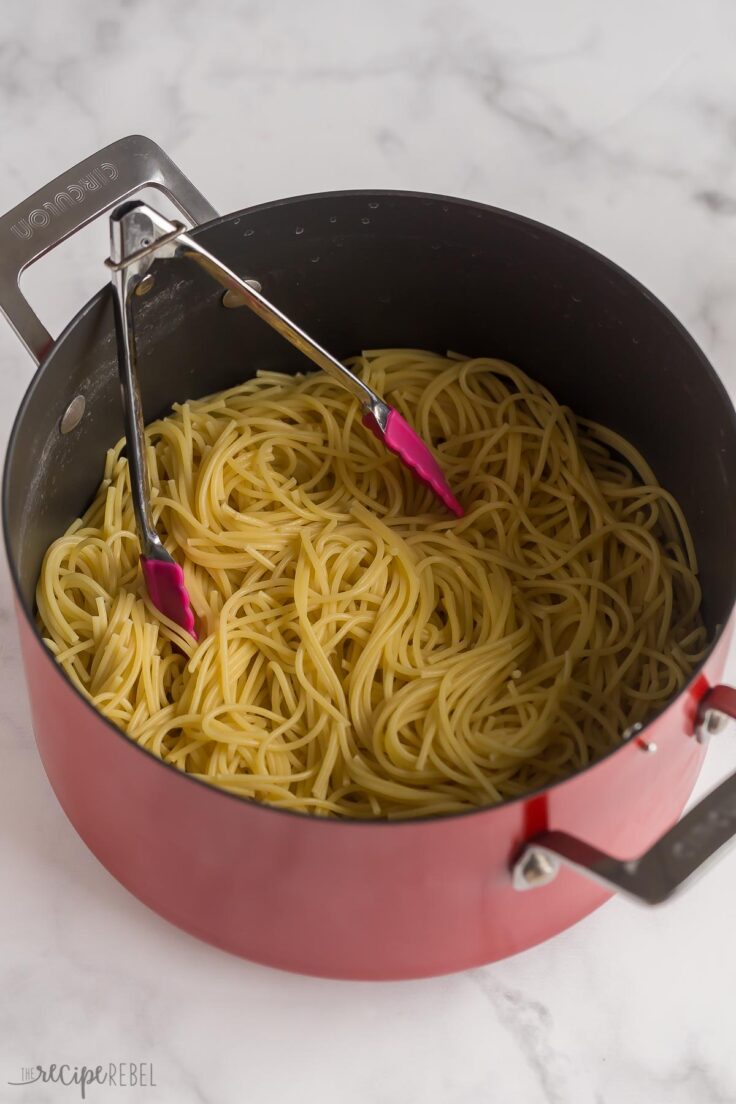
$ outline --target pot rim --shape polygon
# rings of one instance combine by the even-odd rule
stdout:
[[[5,452],[2,482],[2,519],[4,547],[17,603],[52,671],[99,721],[128,745],[174,775],[213,794],[268,813],[320,824],[352,828],[362,826],[393,828],[432,824],[491,813],[537,798],[587,775],[621,752],[633,741],[645,739],[647,730],[693,690],[705,667],[730,626],[736,606],[736,571],[732,577],[731,596],[728,615],[718,627],[705,656],[678,694],[663,706],[648,722],[603,755],[575,773],[504,801],[457,812],[396,819],[381,818],[317,817],[304,812],[283,808],[226,790],[178,769],[139,744],[93,706],[61,669],[44,643],[36,622],[33,609],[25,602],[10,544],[8,521],[9,461],[18,444],[19,429],[24,413],[47,363],[80,319],[97,306],[110,291],[103,286],[70,320],[45,354],[29,382],[15,416]],[[736,410],[722,380],[692,335],[662,301],[617,263],[581,241],[549,225],[523,215],[477,201],[433,193],[395,189],[349,189],[302,194],[268,201],[223,215],[191,229],[193,237],[236,218],[243,218],[260,211],[316,200],[340,199],[347,197],[430,201],[484,212],[549,236],[603,264],[637,293],[645,297],[697,357],[730,412],[733,433],[736,437]]]

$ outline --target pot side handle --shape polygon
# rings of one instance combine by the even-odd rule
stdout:
[[[707,795],[642,856],[631,860],[619,860],[578,838],[561,831],[551,831],[540,834],[526,844],[512,867],[513,885],[518,890],[527,890],[550,884],[563,864],[644,904],[653,905],[664,902],[706,867],[736,836],[736,772]],[[729,718],[736,718],[736,689],[717,685],[705,693],[698,707],[696,735],[701,742],[721,729]]]
[[[20,291],[19,280],[23,271],[45,254],[91,221],[128,197],[146,187],[153,187],[163,192],[195,226],[217,217],[217,212],[160,147],[147,137],[132,134],[105,147],[56,178],[0,218],[0,309],[35,361],[39,363],[52,343],[52,338]]]

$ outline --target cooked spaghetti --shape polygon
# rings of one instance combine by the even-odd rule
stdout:
[[[361,426],[358,405],[325,375],[262,374],[230,391],[181,405],[146,429],[154,514],[159,533],[183,569],[198,623],[198,642],[159,615],[144,593],[123,440],[107,454],[103,480],[90,508],[46,553],[37,590],[38,616],[49,648],[82,695],[132,739],[169,764],[227,790],[289,809],[343,817],[394,818],[455,812],[512,798],[577,771],[618,744],[629,727],[652,717],[681,689],[706,649],[694,547],[680,508],[633,446],[602,426],[575,417],[542,387],[509,363],[408,350],[368,351],[351,363],[433,446],[467,516],[455,519]]]

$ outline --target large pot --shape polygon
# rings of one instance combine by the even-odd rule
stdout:
[[[339,192],[279,201],[220,217],[152,141],[132,136],[109,146],[60,177],[0,220],[0,304],[40,365],[16,417],[4,470],[3,517],[37,742],[51,784],[76,830],[111,873],[151,908],[194,935],[247,958],[302,972],[345,978],[403,978],[443,973],[499,959],[546,939],[598,907],[616,886],[652,902],[664,899],[736,831],[736,779],[729,780],[674,828],[701,766],[704,736],[736,711],[736,692],[720,686],[736,592],[736,416],[722,385],[700,350],[663,305],[612,262],[550,228],[487,206],[432,195],[392,192]],[[20,294],[17,277],[25,267],[85,223],[146,184],[161,188],[197,226],[196,237],[238,273],[259,279],[267,295],[338,356],[364,346],[408,346],[505,357],[518,363],[583,415],[601,420],[633,441],[681,503],[692,527],[701,567],[705,617],[714,642],[709,656],[682,694],[642,731],[629,733],[617,751],[568,780],[495,808],[410,822],[355,822],[309,818],[224,793],[165,765],[96,713],[71,685],[44,646],[34,623],[34,591],[44,550],[87,505],[101,477],[104,453],[123,433],[111,296],[101,289],[54,343]],[[157,272],[153,289],[137,306],[141,381],[146,417],[153,420],[177,401],[232,386],[256,368],[304,369],[300,356],[246,310],[224,309],[221,290],[193,264],[170,261]]]

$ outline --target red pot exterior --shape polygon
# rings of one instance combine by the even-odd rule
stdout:
[[[637,738],[585,772],[528,799],[461,816],[403,823],[366,823],[322,820],[281,812],[224,793],[170,769],[105,722],[71,687],[18,607],[18,619],[37,742],[47,775],[65,812],[84,841],[106,868],[146,905],[191,934],[245,958],[297,972],[337,978],[388,979],[422,977],[460,970],[507,957],[554,935],[596,909],[609,895],[598,885],[566,869],[551,884],[527,893],[512,888],[509,867],[524,841],[546,828],[568,831],[624,859],[640,854],[679,817],[700,769],[704,749],[692,736],[697,700],[721,676],[729,633],[724,634],[697,681],[646,729],[646,740],[657,743],[657,754],[647,754]]]

